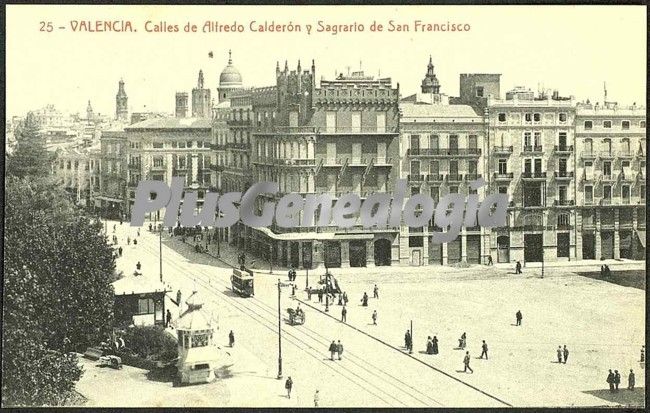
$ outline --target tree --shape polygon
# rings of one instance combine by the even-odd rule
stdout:
[[[112,251],[101,231],[101,224],[81,215],[82,211],[71,203],[62,189],[50,177],[28,177],[23,178],[9,177],[6,183],[5,226],[4,330],[3,343],[3,404],[26,405],[59,404],[62,400],[49,397],[58,394],[67,394],[81,374],[73,357],[66,355],[70,350],[83,351],[86,347],[107,339],[111,333],[113,310],[113,291],[111,283],[114,279],[115,267]]]
[[[48,176],[51,172],[52,155],[45,148],[42,137],[39,132],[40,126],[35,115],[29,111],[24,121],[17,128],[15,132],[16,140],[16,149],[13,154],[6,156],[6,174],[15,176],[21,178],[28,176]]]

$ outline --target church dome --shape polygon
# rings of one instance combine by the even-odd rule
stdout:
[[[239,71],[234,67],[232,63],[231,53],[229,50],[229,59],[228,64],[223,70],[220,75],[219,82],[219,87],[223,88],[242,87],[242,77]]]

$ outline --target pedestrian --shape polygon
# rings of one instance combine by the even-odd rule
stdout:
[[[516,274],[521,274],[522,272],[521,268],[522,268],[520,261],[517,261],[516,264]]]
[[[491,255],[488,255],[488,261],[487,265],[489,266],[493,265],[493,260]]]
[[[434,336],[432,340],[432,354],[438,354],[438,340],[436,336]]]
[[[123,223],[123,219],[124,218],[120,217],[119,221],[120,227]]]
[[[516,325],[519,326],[521,325],[522,319],[522,314],[520,310],[519,309],[516,313]]]
[[[172,315],[169,309],[167,309],[166,314],[166,322],[165,327],[169,327],[169,326],[171,322]]]
[[[177,306],[181,307],[180,306],[181,302],[181,291],[180,288],[177,292],[176,297],[176,302]]]
[[[640,356],[640,362],[643,363],[645,362],[645,346],[643,345],[641,349]]]
[[[291,377],[289,376],[286,381],[285,384],[285,388],[287,391],[287,397],[289,400],[291,396],[291,392],[293,383]]]
[[[113,233],[115,233],[116,229],[116,225],[114,225],[113,228]]]
[[[293,281],[292,276],[292,267],[290,267],[290,269],[288,271],[288,278],[290,282]]]
[[[137,235],[139,238],[140,234],[140,230],[138,227],[137,231]]]
[[[411,337],[410,332],[408,329],[405,334],[405,339],[404,337],[405,343],[405,348],[408,350],[410,350],[411,342]]]
[[[136,265],[136,269],[139,270],[141,270],[141,263],[138,261]]]
[[[121,246],[118,248],[119,257],[120,256],[121,258],[123,251],[123,250]]]
[[[342,295],[343,294],[339,293],[338,298],[338,304],[339,306],[343,305]]]
[[[344,291],[343,295],[343,299],[344,305],[347,305],[348,301],[349,301],[348,298],[346,291],[345,293]]]
[[[333,340],[330,345],[329,348],[329,350],[331,354],[331,360],[334,361],[334,355],[337,351],[338,349],[335,341]]]
[[[134,239],[133,242],[134,246],[138,245],[137,244],[137,239]]]
[[[293,284],[292,287],[292,296],[295,296],[295,284]]]
[[[482,360],[483,356],[484,354],[485,356],[485,358],[488,359],[488,347],[484,339],[482,342],[482,351],[480,357]]]
[[[632,369],[630,369],[630,372],[628,376],[628,388],[631,392],[632,391],[634,390],[635,382],[635,375]]]
[[[610,369],[606,380],[609,385],[610,392],[614,392],[614,374],[611,369]]]
[[[566,363],[569,355],[569,351],[566,346],[566,345],[564,345],[563,350],[563,361],[565,365]]]
[[[315,392],[314,397],[314,406],[317,407],[319,406],[319,402],[320,396],[319,397],[319,392],[318,388]]]
[[[621,378],[619,373],[618,370],[615,370],[614,373],[614,378],[615,390],[618,392]]]
[[[323,299],[323,290],[321,289],[319,289],[318,293],[318,297],[319,303],[322,303]]]
[[[152,225],[153,224],[149,223],[149,230],[151,233],[152,229]]]
[[[470,356],[468,351],[467,351],[463,361],[464,363],[464,372],[467,372],[467,370],[470,370],[471,373],[473,373],[473,371],[470,366]]]
[[[229,345],[230,347],[234,347],[235,340],[234,333],[231,329],[230,331],[229,336]]]
[[[362,302],[362,306],[367,306],[368,304],[368,296],[366,292],[365,291],[361,301]]]
[[[605,270],[604,265],[601,265],[600,274],[601,272],[601,278],[604,277],[605,273]]]
[[[311,301],[312,290],[311,287],[308,287],[307,292],[309,302],[310,301]]]
[[[428,336],[427,339],[426,354],[433,354],[433,345],[431,336]]]
[[[378,288],[376,284],[374,285],[373,294],[373,298],[377,299],[379,298],[378,293]]]
[[[345,306],[343,306],[341,313],[341,322],[344,322],[345,324],[346,320],[347,310]]]
[[[377,325],[377,312],[378,311],[374,310],[372,315],[373,325]]]
[[[340,341],[339,339],[337,343],[337,348],[338,360],[341,360],[341,356],[343,352],[343,346]]]
[[[461,349],[465,349],[466,345],[466,333],[464,332],[459,340],[459,348]]]
[[[557,353],[557,355],[558,363],[562,363],[562,359],[563,353],[561,346],[558,346]]]
[[[127,235],[127,245],[130,245],[131,240],[129,235],[128,237]]]

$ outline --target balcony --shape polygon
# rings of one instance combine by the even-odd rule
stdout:
[[[554,176],[556,180],[568,180],[572,179],[574,175],[574,171],[554,171]]]
[[[521,179],[534,180],[545,180],[547,175],[546,172],[538,171],[533,172],[527,171],[529,172],[523,172],[521,176],[523,178]]]
[[[351,167],[365,167],[368,165],[368,161],[364,158],[348,158],[349,160],[348,166]]]
[[[424,180],[424,175],[410,174],[406,176],[408,177],[407,178],[408,182],[423,182]]]
[[[273,159],[273,164],[280,166],[297,167],[316,167],[316,161],[314,158],[302,159],[279,159],[275,158],[277,159]]]
[[[239,142],[227,142],[225,146],[230,149],[239,150],[250,151],[250,145],[249,143]]]
[[[463,179],[463,175],[461,174],[448,174],[447,176],[447,180],[450,182],[461,182]]]
[[[543,146],[533,146],[527,145],[523,147],[523,152],[543,152],[542,147]]]
[[[600,151],[599,157],[602,159],[613,159],[615,158],[615,154],[613,152],[609,151],[602,151],[601,153]]]
[[[141,170],[141,163],[129,163],[128,165],[128,169],[131,170]]]
[[[335,127],[316,128],[316,132],[323,134],[397,134],[398,132],[397,127],[388,127],[380,128],[376,126],[358,127],[352,127],[339,126]]]
[[[575,201],[574,200],[562,199],[556,199],[553,204],[554,206],[559,207],[564,207],[573,206],[575,205]]]
[[[269,126],[267,127],[259,125],[253,129],[255,129],[255,134],[262,135],[287,134],[314,134],[319,132],[319,128],[312,126],[297,126],[293,127],[287,126]]]
[[[151,168],[152,171],[165,171],[167,168],[166,164],[162,163],[164,164],[155,165],[155,163]]]
[[[373,165],[377,167],[392,167],[392,158],[380,157],[373,157],[375,158],[370,158],[369,161],[372,161]]]
[[[586,160],[594,159],[597,157],[597,153],[592,151],[584,151],[580,153],[580,155],[581,159]]]
[[[215,150],[221,151],[226,150],[227,145],[225,144],[217,144],[207,143],[208,148]]]
[[[440,182],[444,181],[444,175],[440,174],[430,174],[426,176],[427,183],[428,182]]]
[[[618,178],[622,181],[626,182],[630,182],[634,181],[635,177],[636,177],[635,174],[631,173],[632,172],[624,173],[626,172],[622,172],[618,174]]]
[[[513,151],[513,146],[496,146],[494,147],[493,148],[493,153],[497,155],[510,155]]]
[[[468,174],[467,174],[464,176],[466,181],[473,181],[482,178],[482,174],[472,173]]]
[[[494,180],[497,181],[509,181],[513,179],[514,175],[511,171],[511,173],[499,173],[495,172],[494,175]]]
[[[556,229],[559,230],[571,230],[572,228],[573,227],[569,224],[557,224]]]
[[[621,198],[621,204],[624,205],[630,205],[631,203],[631,198],[627,197],[628,198]]]
[[[215,164],[211,165],[210,164],[210,169],[217,172],[221,172],[226,168],[222,165],[218,165]]]
[[[617,157],[623,159],[632,159],[635,157],[635,153],[629,150],[623,150],[625,151],[620,151],[616,153]]]
[[[480,156],[482,152],[480,148],[420,148],[416,149],[407,149],[407,156],[434,157],[449,157],[451,156],[456,157],[463,156],[472,157],[476,157]]]
[[[555,153],[560,154],[565,154],[572,153],[573,151],[573,146],[571,145],[561,145],[559,146],[557,145],[554,147]]]
[[[616,180],[616,176],[612,174],[608,174],[606,175],[604,174],[600,176],[600,180],[604,182],[613,182]]]
[[[613,200],[610,198],[604,198],[600,200],[599,204],[602,206],[614,205],[613,204]]]

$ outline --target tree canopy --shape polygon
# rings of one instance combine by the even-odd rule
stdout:
[[[14,153],[6,156],[6,175],[22,178],[29,176],[38,176],[43,177],[48,176],[51,172],[51,167],[52,155],[46,150],[43,138],[39,132],[40,126],[35,115],[31,111],[17,128],[15,132],[16,142],[16,149]]]

